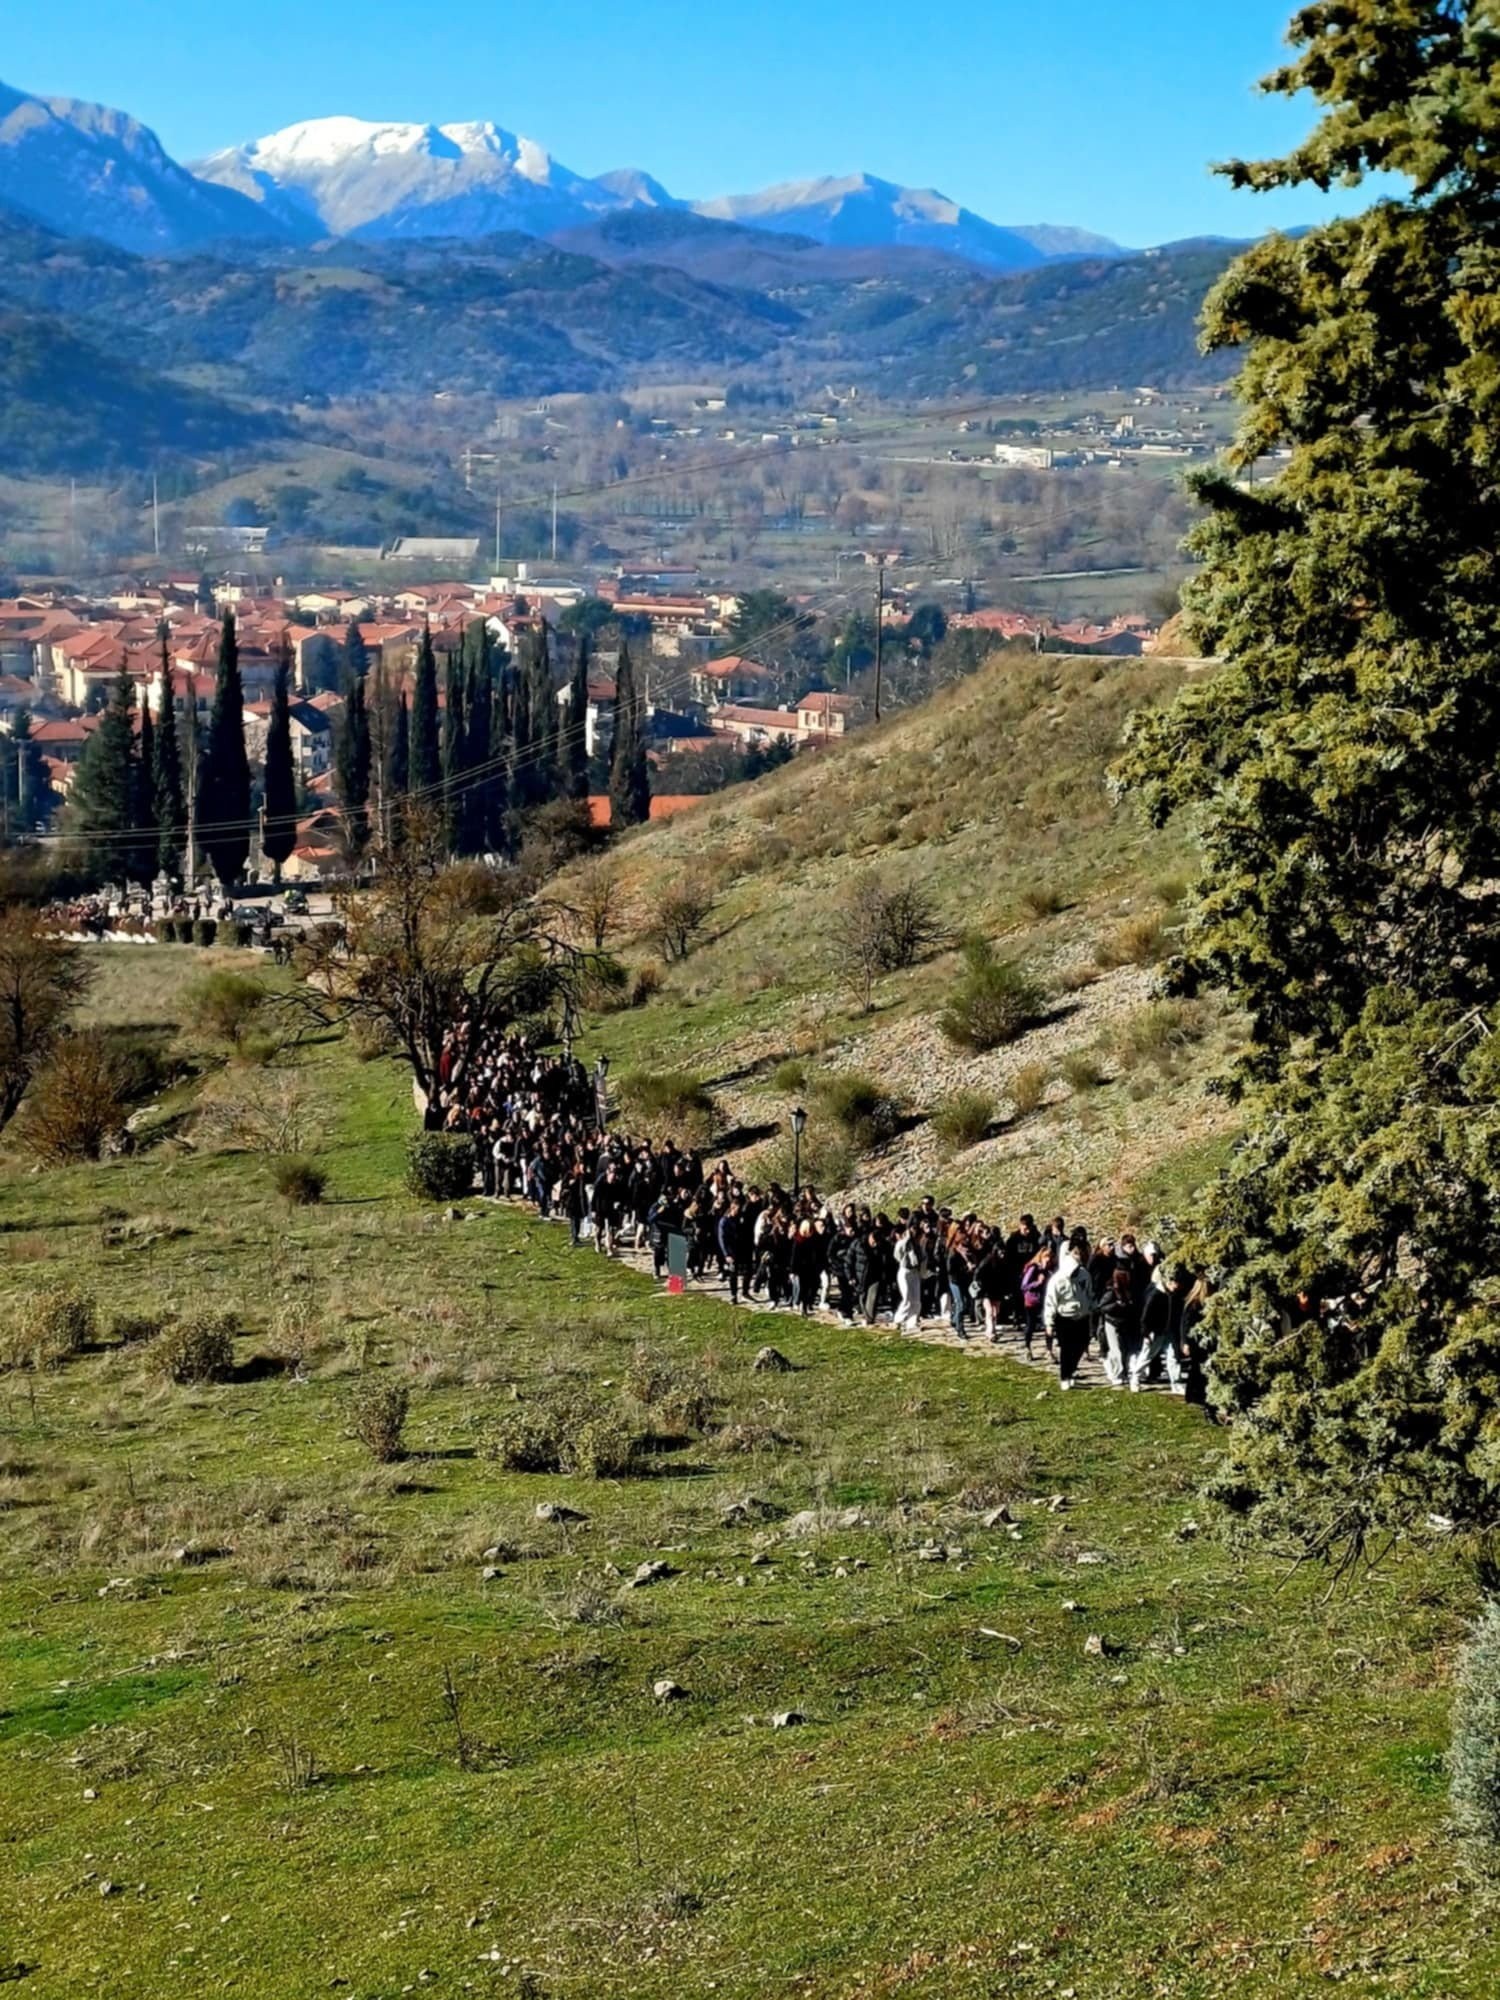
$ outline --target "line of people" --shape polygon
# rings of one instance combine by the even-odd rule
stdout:
[[[749,1184],[723,1160],[707,1170],[692,1151],[601,1127],[594,1085],[577,1059],[546,1054],[518,1036],[467,1047],[460,1066],[455,1034],[440,1066],[438,1106],[444,1128],[473,1136],[484,1194],[526,1200],[544,1216],[566,1220],[574,1246],[590,1242],[606,1256],[622,1245],[649,1246],[658,1280],[666,1273],[673,1237],[685,1242],[688,1277],[718,1276],[734,1301],[799,1312],[834,1310],[845,1322],[890,1323],[905,1334],[944,1318],[959,1339],[1002,1340],[1004,1328],[1017,1328],[1029,1358],[1041,1342],[1067,1390],[1096,1341],[1108,1382],[1135,1390],[1162,1371],[1176,1393],[1202,1395],[1202,1355],[1196,1333],[1209,1292],[1202,1276],[1167,1263],[1154,1243],[1126,1234],[1096,1242],[1058,1215],[1043,1227],[1025,1214],[1009,1230],[939,1206],[930,1195],[893,1216],[852,1202],[837,1211],[812,1190]]]

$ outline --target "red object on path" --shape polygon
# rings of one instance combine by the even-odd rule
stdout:
[[[667,1290],[670,1295],[682,1295],[685,1290],[685,1280],[680,1276],[673,1275],[667,1278]]]

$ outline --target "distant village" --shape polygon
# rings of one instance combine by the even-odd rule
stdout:
[[[291,664],[293,763],[304,810],[287,877],[314,880],[340,873],[347,864],[334,789],[334,748],[344,704],[340,675],[345,634],[357,624],[374,672],[396,693],[411,686],[424,633],[430,631],[440,674],[480,620],[497,646],[513,653],[525,629],[545,621],[564,704],[580,606],[609,607],[588,683],[586,742],[591,759],[607,753],[615,722],[613,664],[622,631],[644,676],[651,762],[723,748],[801,752],[837,741],[865,717],[859,696],[819,684],[788,695],[786,668],[729,650],[738,598],[702,586],[695,570],[618,571],[585,584],[532,577],[524,564],[485,583],[381,581],[380,587],[287,590],[233,569],[220,575],[169,573],[81,594],[64,585],[0,599],[0,731],[13,734],[21,714],[57,801],[66,802],[80,757],[123,671],[133,684],[137,710],[158,702],[165,656],[181,726],[206,724],[214,697],[223,614],[234,613],[251,770],[263,766],[274,679],[283,656]],[[947,626],[1057,650],[1136,654],[1148,648],[1155,628],[1145,619],[1058,623],[1019,612],[979,609],[954,614]],[[478,566],[478,542],[426,537],[398,548],[407,565]],[[910,607],[896,587],[885,598],[888,619],[900,620]],[[659,817],[688,802],[666,792],[652,802]]]

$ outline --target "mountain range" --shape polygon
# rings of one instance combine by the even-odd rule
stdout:
[[[680,199],[639,168],[586,177],[556,161],[539,143],[490,122],[444,124],[376,123],[339,115],[305,121],[186,166],[173,161],[150,130],[124,113],[63,98],[33,96],[0,84],[0,202],[67,235],[89,235],[137,254],[181,255],[206,248],[300,246],[332,237],[369,241],[484,238],[507,231],[544,239],[584,229],[614,215],[671,213],[730,223],[768,235],[789,234],[834,248],[933,251],[982,269],[1017,272],[1060,260],[1125,254],[1108,239],[1060,224],[999,226],[935,191],[905,188],[868,174],[789,183],[758,192],[693,202]]]

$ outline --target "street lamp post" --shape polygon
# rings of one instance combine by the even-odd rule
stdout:
[[[807,1112],[803,1107],[799,1106],[791,1112],[791,1124],[794,1140],[794,1185],[793,1190],[794,1200],[800,1193],[800,1158],[802,1138],[807,1124]]]

